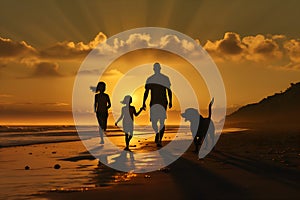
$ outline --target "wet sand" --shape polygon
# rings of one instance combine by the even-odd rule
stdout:
[[[80,141],[33,145],[0,149],[1,166],[0,171],[1,183],[0,190],[4,199],[130,199],[164,199],[168,198],[177,199],[300,199],[300,189],[300,130],[274,130],[260,128],[259,131],[254,129],[231,133],[222,134],[213,151],[206,158],[199,160],[192,146],[177,160],[165,168],[153,172],[137,174],[121,172],[110,168],[102,164],[98,165],[98,160],[88,153]],[[138,148],[156,149],[154,143],[149,139],[140,146],[138,145],[132,147],[132,152],[142,150]],[[61,169],[54,169],[54,164],[59,164]],[[23,169],[27,164],[31,170]]]
[[[198,160],[197,155],[192,152],[193,146],[181,157],[169,166],[161,170],[143,174],[137,174],[131,177],[130,180],[123,181],[119,184],[108,187],[97,188],[82,192],[51,192],[41,195],[48,199],[128,199],[134,198],[147,199],[257,199],[299,199],[300,195],[300,151],[299,147],[300,137],[300,132],[295,130],[288,131],[262,130],[248,130],[236,133],[222,135],[215,148],[205,159]]]

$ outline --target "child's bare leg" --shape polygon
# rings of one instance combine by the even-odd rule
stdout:
[[[128,135],[129,134],[125,133],[125,140],[126,146],[124,150],[128,150],[129,148],[129,140]]]
[[[100,126],[99,128],[100,142],[100,144],[104,144],[104,139],[103,138],[104,132],[102,128]]]
[[[131,140],[133,136],[132,137],[133,133],[131,131],[128,135],[128,145],[129,147],[130,140]]]

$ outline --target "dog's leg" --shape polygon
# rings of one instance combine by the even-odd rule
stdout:
[[[212,121],[210,123],[210,127],[208,131],[209,131],[209,134],[211,142],[211,148],[212,146],[211,150],[212,149],[214,148],[215,140],[215,127]]]
[[[214,130],[211,134],[211,140],[213,146],[215,143],[215,135]]]
[[[208,147],[208,134],[207,134],[203,142],[205,143],[205,147],[203,148],[207,149]]]
[[[197,153],[198,153],[199,150],[198,145],[198,141],[197,137],[194,137],[194,142],[195,148],[194,152]]]

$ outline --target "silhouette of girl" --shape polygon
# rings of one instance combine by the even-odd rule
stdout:
[[[104,82],[100,82],[97,84],[96,91],[94,105],[94,110],[96,114],[99,126],[99,131],[100,137],[101,139],[100,144],[104,144],[103,135],[104,131],[106,131],[107,126],[108,110],[111,106],[111,104],[110,99],[108,94],[104,93],[106,89],[106,85]]]
[[[125,134],[125,138],[126,146],[124,150],[129,150],[129,143],[133,136],[133,122],[134,120],[133,115],[136,116],[138,116],[141,112],[143,109],[141,108],[137,113],[135,107],[130,105],[132,102],[132,97],[128,95],[124,97],[123,101],[120,102],[126,106],[123,106],[121,110],[121,114],[119,118],[115,123],[116,127],[118,123],[118,122],[123,119],[123,130]]]

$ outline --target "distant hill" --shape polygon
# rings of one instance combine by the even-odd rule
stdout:
[[[257,103],[249,104],[242,107],[228,116],[227,116],[226,120],[231,121],[229,122],[236,121],[244,122],[265,123],[291,123],[295,124],[300,122],[300,82],[296,83],[297,84],[291,83],[290,87],[283,92],[277,93],[264,99]]]

